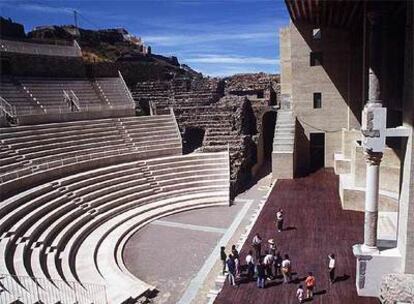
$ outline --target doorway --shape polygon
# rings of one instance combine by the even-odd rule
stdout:
[[[268,112],[263,115],[262,125],[263,147],[263,155],[265,160],[270,159],[273,147],[273,140],[275,127],[276,119],[276,112],[272,111]]]
[[[184,133],[183,136],[183,154],[188,154],[201,147],[203,143],[205,131],[204,129],[196,127],[185,127]]]
[[[310,171],[313,172],[317,171],[319,169],[324,167],[325,153],[325,134],[323,133],[310,133]]]

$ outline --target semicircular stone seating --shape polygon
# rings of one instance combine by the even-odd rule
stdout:
[[[160,116],[134,117],[84,121],[4,128],[0,128],[0,194],[2,199],[17,193],[34,185],[64,176],[106,165],[111,165],[117,162],[122,162],[172,155],[178,155],[182,153],[181,139],[173,115],[158,115]]]
[[[0,203],[0,272],[8,277],[0,278],[4,290],[0,295],[0,303],[11,303],[17,300],[27,303],[36,303],[40,300],[45,303],[120,303],[129,299],[135,299],[154,287],[133,276],[124,265],[122,256],[123,248],[129,237],[142,227],[157,218],[178,212],[198,208],[229,204],[229,152],[219,152],[169,156],[128,161],[118,161],[85,171],[73,173],[45,182],[9,197]],[[49,139],[47,132],[36,133],[38,129],[22,128],[20,136],[1,136],[12,140],[13,144],[24,145],[24,141],[14,141],[15,138],[30,136],[35,133],[45,140]],[[143,143],[147,141],[138,128],[128,132],[132,138],[136,138],[135,143]],[[121,119],[125,125],[140,124],[139,119]],[[51,145],[59,145],[59,141],[51,141]],[[111,124],[115,120],[105,120]],[[60,132],[57,125],[55,132]],[[68,124],[63,129],[72,126]]]

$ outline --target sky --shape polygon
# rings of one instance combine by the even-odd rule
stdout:
[[[43,0],[22,1],[18,0],[0,0],[0,8],[1,16],[11,18],[16,22],[24,24],[26,31],[30,31],[34,26],[45,25],[73,24],[73,9],[79,12],[79,26],[83,28],[95,29],[123,27],[133,34],[142,38],[146,44],[151,46],[153,53],[169,56],[177,56],[179,61],[206,75],[215,76],[224,76],[240,73],[260,72],[279,73],[279,47],[278,34],[279,28],[289,23],[289,16],[283,0],[136,0],[132,1],[112,0],[91,1]]]

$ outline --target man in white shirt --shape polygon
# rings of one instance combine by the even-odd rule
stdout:
[[[273,262],[274,260],[274,256],[270,253],[272,252],[267,251],[263,261],[265,266],[267,278],[269,280],[273,278],[272,269]]]
[[[328,254],[329,263],[328,261],[328,267],[330,282],[330,284],[333,284],[335,281],[335,271],[336,263],[335,256],[332,252],[329,256]]]
[[[291,280],[291,262],[288,255],[285,255],[284,259],[282,262],[282,272],[284,280],[284,283],[289,283]]]
[[[247,267],[248,273],[248,277],[251,279],[253,279],[254,275],[255,262],[252,253],[252,251],[249,251],[245,259]]]
[[[284,217],[284,213],[283,209],[279,209],[277,213],[276,214],[276,219],[278,232],[282,232],[283,228]]]

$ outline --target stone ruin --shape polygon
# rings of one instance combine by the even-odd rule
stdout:
[[[249,95],[237,94],[230,88],[246,86],[245,92],[250,93],[255,76],[249,77],[249,85],[243,82],[244,78],[237,77],[236,79],[199,78],[193,79],[177,78],[170,81],[140,82],[130,89],[138,107],[145,114],[162,114],[169,113],[171,108],[173,108],[183,140],[183,153],[200,152],[212,152],[230,150],[231,182],[231,193],[232,197],[245,190],[250,185],[252,178],[252,169],[257,161],[257,139],[261,124],[261,118],[265,109],[269,110],[270,98],[270,83],[272,88],[278,85],[269,82],[270,77],[265,77],[266,74],[258,74],[260,82],[255,88],[268,91],[263,97],[254,99]]]
[[[261,128],[263,114],[269,110],[269,107],[278,107],[280,102],[280,76],[276,74],[256,73],[250,74],[238,74],[224,79],[225,85],[225,89],[224,91],[225,95],[229,95],[244,96],[250,100],[254,112],[257,119],[257,127],[259,131]]]
[[[381,303],[385,304],[402,303],[412,303],[414,296],[414,275],[406,274],[399,274],[395,273],[383,276],[382,281],[380,287],[380,296],[379,296]]]

